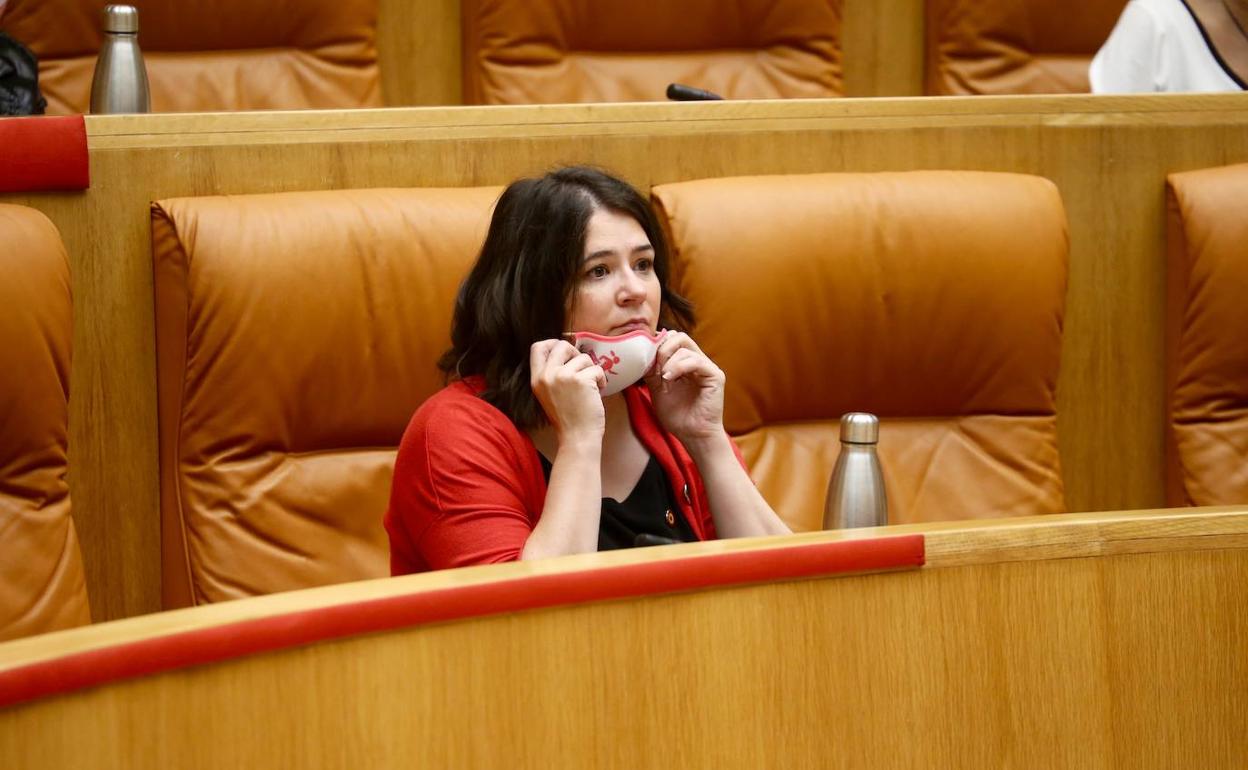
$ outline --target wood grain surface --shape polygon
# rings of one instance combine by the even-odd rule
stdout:
[[[474,582],[504,582],[526,575],[833,539],[921,531],[929,538],[929,565],[921,570],[759,584],[483,617],[350,638],[126,681],[0,710],[0,766],[8,768],[98,767],[343,766],[566,767],[860,767],[1233,768],[1248,763],[1248,735],[1241,727],[1248,701],[1248,591],[1248,507],[925,525],[689,545],[466,569],[306,591],[135,618],[0,645],[0,669],[57,654],[233,621]],[[1198,546],[1173,547],[1177,535]]]
[[[941,168],[1013,171],[1047,176],[1058,185],[1070,220],[1070,278],[1058,397],[1061,458],[1069,510],[1143,509],[1162,505],[1164,244],[1164,181],[1166,173],[1248,161],[1248,94],[1212,95],[995,97],[409,109],[372,111],[87,117],[92,185],[85,193],[5,195],[2,200],[39,207],[59,227],[70,254],[75,305],[74,359],[71,386],[71,486],[95,619],[114,619],[159,609],[154,340],[148,206],[152,200],[176,196],[393,186],[496,185],[564,163],[589,162],[613,169],[644,190],[653,184],[726,175]]]
[[[380,0],[378,26],[378,58],[382,81],[383,102],[388,106],[457,105],[462,103],[461,25],[459,0]]]
[[[851,97],[894,96],[918,96],[924,93],[925,44],[925,4],[920,0],[843,0],[842,42],[845,95]]]

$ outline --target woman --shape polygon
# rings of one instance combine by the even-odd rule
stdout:
[[[452,322],[452,347],[438,363],[451,383],[417,409],[399,447],[387,523],[393,574],[626,547],[650,537],[689,540],[789,533],[755,488],[722,424],[724,376],[683,330],[692,324],[692,306],[666,286],[668,253],[660,227],[645,200],[630,185],[594,169],[573,167],[510,184],[498,201],[481,254],[459,292]],[[563,338],[566,331],[585,331],[610,336],[666,328],[650,376],[620,393],[603,398],[604,370]]]
[[[1209,92],[1243,91],[1248,85],[1248,37],[1248,0],[1129,0],[1108,38],[1092,60],[1088,71],[1092,93]]]

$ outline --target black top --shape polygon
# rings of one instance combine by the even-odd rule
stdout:
[[[638,535],[650,535],[683,542],[692,542],[698,539],[677,506],[668,477],[655,457],[651,457],[635,487],[622,502],[609,498],[602,498],[598,545],[599,551],[629,548],[642,543],[637,543]],[[544,456],[539,453],[544,475],[549,484],[552,465]]]

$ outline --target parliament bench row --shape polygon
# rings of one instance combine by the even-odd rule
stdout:
[[[1054,513],[1066,511],[1057,451],[1056,388],[1066,291],[1068,238],[1062,201],[1050,181],[1018,174],[933,171],[725,178],[657,185],[650,194],[672,240],[674,285],[699,308],[695,337],[728,374],[727,428],[738,439],[763,494],[796,530],[817,529],[823,492],[836,452],[835,420],[843,411],[872,410],[884,418],[881,445],[894,522]],[[445,345],[453,293],[477,249],[498,187],[355,190],[163,200],[152,211],[161,480],[162,584],[165,606],[181,606],[386,574],[384,511],[394,447],[413,409],[441,384],[433,363]],[[1248,493],[1241,456],[1248,434],[1239,411],[1248,388],[1244,357],[1227,329],[1242,328],[1242,305],[1230,289],[1244,284],[1243,219],[1227,206],[1248,188],[1248,166],[1174,175],[1171,179],[1170,313],[1169,502],[1174,505],[1243,502]],[[2,635],[16,636],[86,621],[86,601],[65,483],[70,291],[64,251],[51,224],[34,211],[5,205],[5,226],[29,264],[4,305],[37,313],[4,334],[30,377],[4,396],[6,412],[21,416],[6,466],[20,470],[13,503],[22,527],[11,541],[23,558],[11,561],[12,608]]]
[[[374,107],[426,104],[510,104],[662,100],[668,82],[682,82],[736,99],[860,96],[1087,92],[1089,60],[1111,31],[1125,0],[1099,0],[1074,7],[1056,0],[998,0],[988,3],[959,0],[912,0],[885,4],[866,0],[755,0],[727,5],[713,0],[596,5],[566,0],[483,2],[479,0],[305,0],[296,7],[233,0],[200,7],[162,0],[132,0],[140,15],[140,39],[150,75],[153,109],[158,112]],[[41,85],[52,114],[87,112],[95,56],[101,45],[98,0],[13,0],[0,16],[0,29],[26,44],[39,57]]]

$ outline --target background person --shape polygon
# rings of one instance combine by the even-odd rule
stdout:
[[[1130,0],[1106,42],[1094,57],[1089,70],[1092,93],[1217,92],[1244,90],[1248,75],[1248,0]]]

